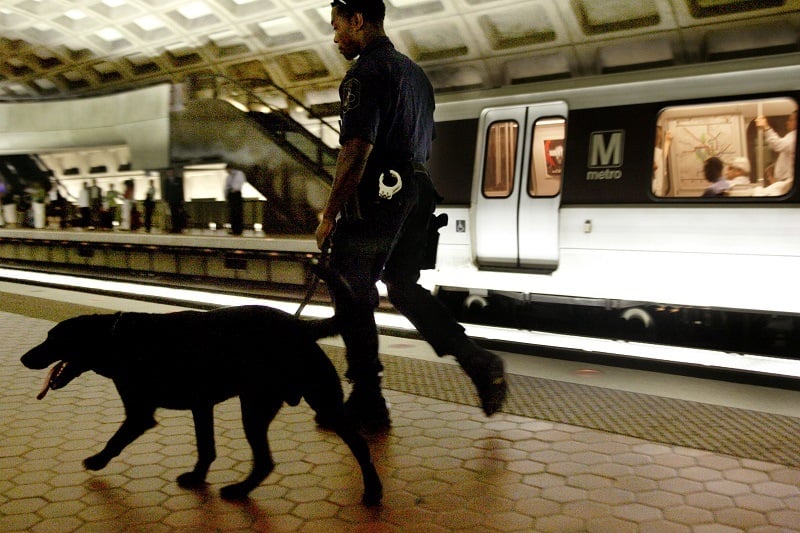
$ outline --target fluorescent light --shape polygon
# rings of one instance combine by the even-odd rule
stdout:
[[[81,20],[87,17],[87,15],[82,11],[78,9],[73,9],[66,12],[65,16],[73,20]]]
[[[421,5],[429,2],[429,0],[389,0],[389,3],[393,6],[397,8],[405,8],[416,5]]]
[[[97,32],[97,36],[104,40],[108,42],[113,42],[122,39],[123,35],[116,29],[112,27],[107,27]]]
[[[212,10],[203,2],[195,2],[178,9],[178,12],[185,17],[192,20],[196,19],[212,14]]]
[[[264,32],[266,34],[270,36],[284,35],[293,32],[297,30],[297,26],[294,20],[289,17],[281,17],[258,23],[258,25]]]
[[[134,23],[139,26],[142,30],[147,31],[151,31],[160,28],[164,27],[165,25],[158,17],[151,15],[146,16],[142,17],[135,20]]]

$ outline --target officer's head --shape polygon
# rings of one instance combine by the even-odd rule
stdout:
[[[350,17],[356,13],[361,13],[366,22],[381,23],[384,21],[386,8],[383,0],[333,0],[330,6],[343,16]]]
[[[360,55],[368,43],[378,36],[384,35],[383,22],[385,15],[385,6],[382,0],[332,0],[331,23],[334,30],[334,41],[337,45],[340,52],[346,59],[350,60]]]

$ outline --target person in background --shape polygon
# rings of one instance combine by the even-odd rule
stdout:
[[[181,233],[186,225],[186,215],[183,204],[184,202],[182,176],[179,175],[180,169],[171,167],[164,170],[163,192],[164,198],[169,206],[170,218],[171,222],[170,227],[170,233]]]
[[[115,188],[115,184],[111,183],[109,185],[109,190],[106,192],[104,205],[106,210],[106,218],[104,226],[109,229],[113,229],[113,224],[116,219],[118,202],[120,194]]]
[[[59,228],[64,229],[67,225],[66,199],[61,194],[59,181],[55,178],[51,176],[51,186],[48,192],[48,217],[58,218],[59,222]]]
[[[156,193],[153,179],[149,179],[148,184],[148,188],[146,192],[146,196],[144,202],[144,226],[147,233],[151,232],[153,214],[155,206],[155,195]]]
[[[126,179],[123,183],[122,206],[121,212],[120,229],[125,230],[132,230],[132,216],[134,192],[134,181],[131,179]]]
[[[774,164],[771,164],[764,168],[764,186],[756,186],[753,190],[752,195],[760,197],[767,196],[780,196],[788,193],[791,189],[794,180],[776,180],[774,175],[775,169]]]
[[[780,181],[793,180],[794,174],[795,154],[797,139],[797,112],[796,110],[788,115],[786,122],[786,134],[782,137],[770,127],[769,123],[766,117],[760,116],[756,118],[756,125],[764,130],[765,140],[770,147],[777,155],[775,162],[775,180]]]
[[[99,227],[101,220],[101,216],[103,196],[102,190],[97,183],[96,179],[92,179],[92,184],[89,190],[89,196],[90,218],[89,227]]]
[[[229,217],[229,222],[231,226],[230,234],[237,235],[241,235],[243,231],[243,212],[242,189],[246,180],[244,172],[232,164],[228,164],[226,168],[227,173],[224,192],[228,207]]]
[[[721,159],[717,157],[709,157],[704,163],[703,169],[705,178],[710,184],[703,192],[702,197],[713,197],[724,196],[731,187],[731,183],[722,176],[724,165]]]
[[[88,182],[83,182],[83,186],[78,197],[78,205],[80,216],[79,226],[83,228],[89,228],[91,221],[90,196],[90,191]]]
[[[764,182],[766,186],[773,185],[771,184],[776,183],[775,176],[775,164],[771,164],[764,168]]]
[[[736,157],[727,164],[725,172],[726,174],[726,179],[733,185],[751,185],[751,180],[750,176],[751,168],[749,160],[745,157]]]
[[[672,138],[672,134],[668,130],[665,135],[661,125],[657,125],[656,130],[656,136],[654,154],[652,190],[653,194],[658,197],[668,196],[670,188],[669,177],[667,170],[667,165]]]
[[[385,282],[392,305],[410,320],[439,356],[454,355],[477,388],[483,410],[488,416],[497,412],[505,401],[507,387],[502,359],[474,343],[439,300],[417,283],[421,268],[432,268],[425,264],[423,251],[433,229],[433,214],[438,195],[424,166],[430,155],[434,133],[434,91],[426,75],[413,61],[396,50],[384,31],[385,6],[382,0],[334,0],[331,5],[331,21],[338,50],[348,60],[358,58],[340,84],[341,114],[340,146],[333,185],[316,231],[317,245],[324,251],[331,245],[330,266],[346,278],[356,296],[351,322],[342,325],[348,366],[346,376],[354,384],[346,405],[347,416],[364,431],[386,431],[391,423],[388,408],[381,390],[382,365],[378,355],[378,333],[373,312],[378,303],[377,280]],[[317,422],[324,427],[326,423],[318,418]]]

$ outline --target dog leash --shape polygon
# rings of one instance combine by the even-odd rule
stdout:
[[[314,272],[313,280],[302,301],[296,311],[294,316],[298,318],[301,316],[302,312],[313,296],[316,291],[320,279],[318,275]],[[330,247],[330,239],[326,238],[323,244],[318,262],[319,264],[326,265],[328,259]]]

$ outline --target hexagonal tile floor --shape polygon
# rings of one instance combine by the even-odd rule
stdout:
[[[217,489],[244,476],[250,468],[250,452],[240,425],[238,401],[225,402],[215,409],[218,456],[204,490],[187,492],[176,485],[175,477],[193,465],[195,454],[192,420],[187,412],[160,410],[157,425],[98,473],[85,471],[80,460],[98,450],[116,429],[124,414],[112,382],[90,373],[39,401],[34,398],[45,374],[22,368],[18,356],[44,336],[54,322],[0,311],[0,510],[0,531],[382,531],[610,531],[790,531],[800,524],[800,473],[796,440],[798,420],[794,418],[516,375],[511,375],[511,397],[504,412],[487,419],[477,407],[470,384],[456,366],[385,355],[386,396],[391,405],[393,427],[387,435],[369,437],[372,453],[385,487],[384,505],[374,510],[362,507],[360,472],[346,447],[334,434],[316,429],[311,411],[304,405],[283,408],[269,430],[277,468],[244,504],[221,501]],[[342,363],[339,348],[328,346],[327,351],[340,367]]]

